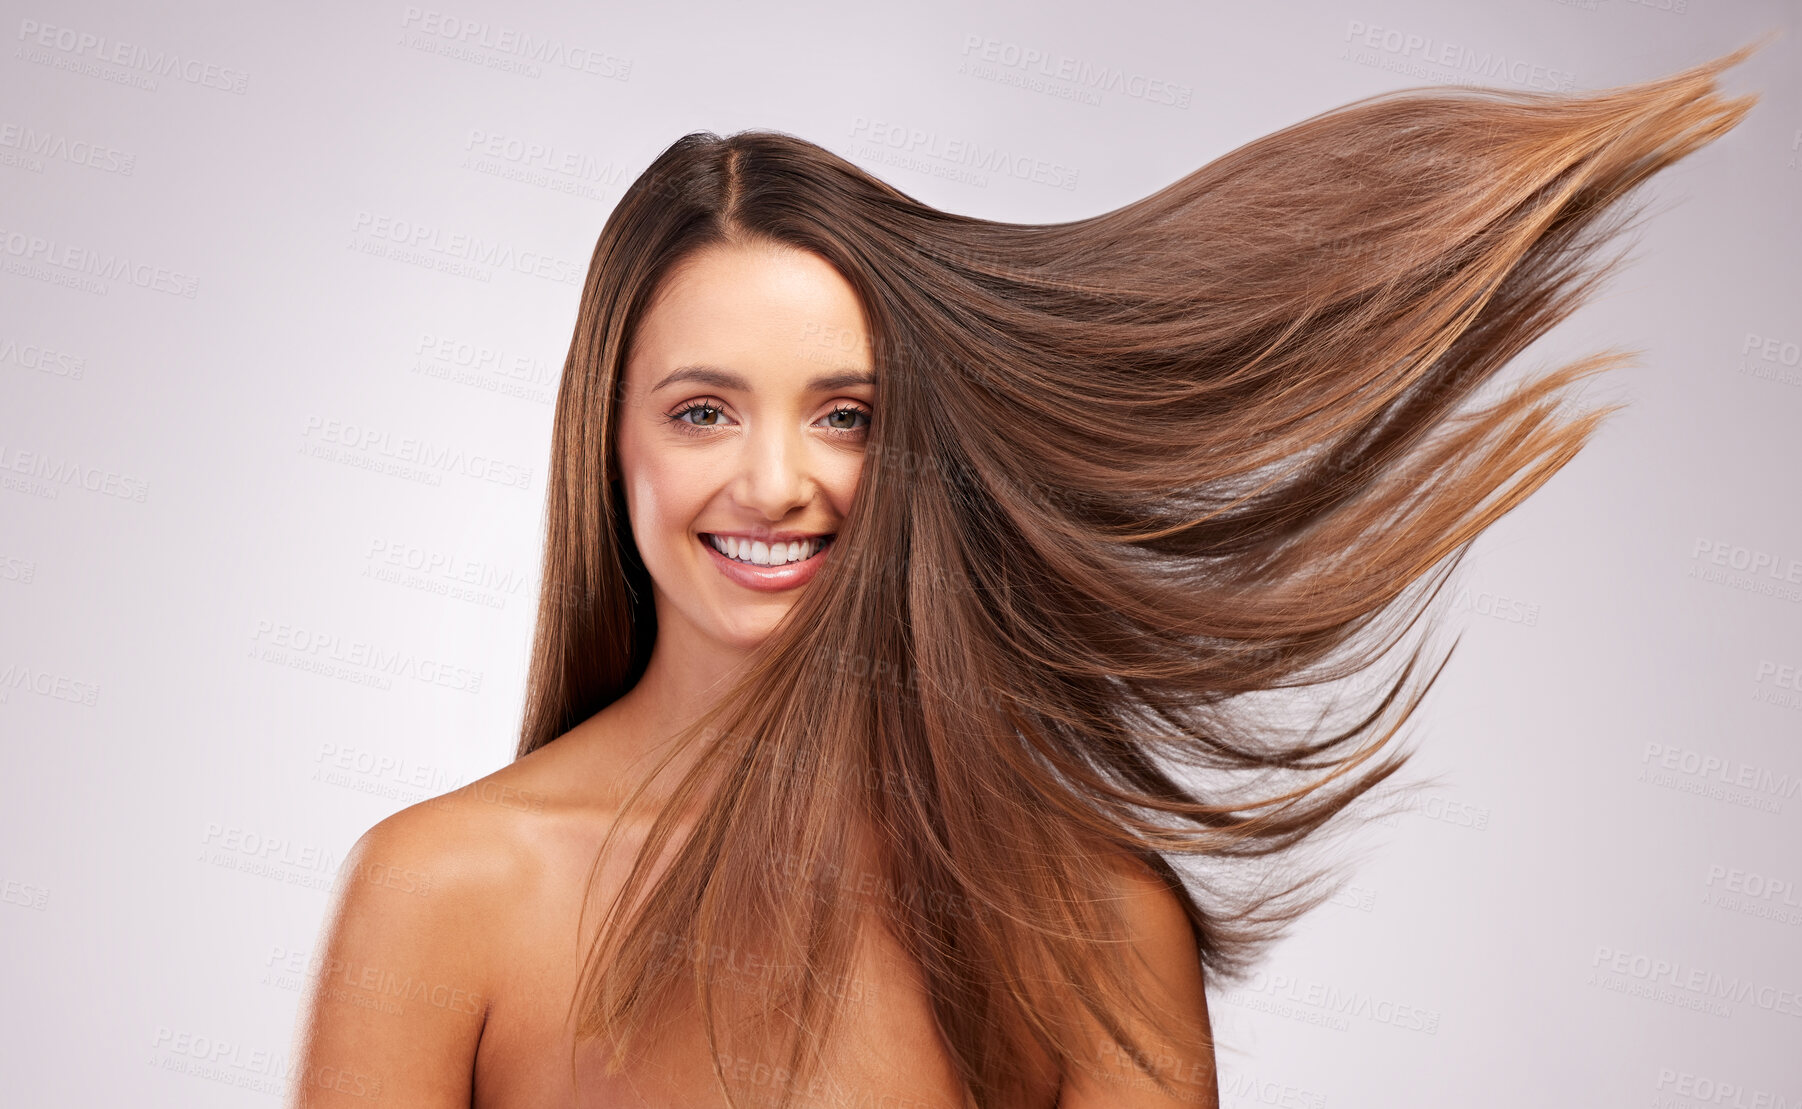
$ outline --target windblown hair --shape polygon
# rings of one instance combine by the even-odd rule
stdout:
[[[667,797],[633,872],[596,932],[578,992],[579,1034],[629,1044],[672,999],[698,999],[710,1033],[737,1004],[668,941],[753,952],[796,973],[768,986],[756,1012],[796,1088],[817,1064],[861,919],[857,890],[878,889],[883,923],[917,964],[972,1105],[1006,1106],[1034,1056],[1070,1072],[1095,1052],[1077,1030],[1095,1021],[1138,1059],[1127,1025],[1151,1003],[1133,989],[1117,897],[1122,866],[1162,879],[1187,906],[1205,972],[1217,983],[1245,975],[1269,940],[1330,893],[1323,873],[1272,885],[1273,865],[1399,769],[1409,755],[1392,742],[1448,658],[1424,667],[1420,647],[1333,726],[1279,727],[1258,697],[1378,671],[1479,533],[1552,478],[1617,406],[1563,413],[1574,385],[1631,357],[1601,353],[1501,389],[1497,373],[1587,297],[1624,256],[1599,257],[1639,213],[1621,203],[1638,184],[1735,127],[1757,98],[1721,96],[1716,78],[1761,42],[1660,80],[1575,95],[1438,86],[1380,94],[1313,117],[1236,149],[1146,198],[1094,217],[1039,226],[936,211],[816,145],[778,132],[690,133],[659,155],[612,211],[593,254],[555,409],[543,585],[519,754],[542,746],[624,694],[642,674],[657,630],[649,583],[626,520],[614,444],[620,385],[635,326],[673,266],[719,244],[781,244],[826,259],[861,298],[878,378],[875,414],[853,503],[828,561],[720,703],[684,735],[706,749]]]

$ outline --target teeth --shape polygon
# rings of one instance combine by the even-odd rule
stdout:
[[[761,541],[747,541],[736,537],[711,535],[707,538],[715,549],[732,559],[756,565],[779,566],[812,558],[825,544],[826,536],[786,543],[768,544]]]

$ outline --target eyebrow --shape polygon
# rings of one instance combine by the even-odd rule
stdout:
[[[695,364],[678,368],[658,381],[652,388],[653,392],[677,382],[691,381],[719,388],[750,392],[752,387],[743,376],[720,367],[703,364]],[[876,385],[876,377],[869,372],[848,370],[813,378],[806,386],[809,391],[823,392],[863,385]]]

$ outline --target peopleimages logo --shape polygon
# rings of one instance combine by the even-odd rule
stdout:
[[[513,354],[475,342],[427,333],[420,336],[415,348],[416,357],[410,372],[441,381],[540,404],[551,404],[554,399],[554,389],[560,378],[561,365],[547,359],[525,354]]]
[[[14,151],[13,162],[23,161],[34,172],[41,172],[41,160],[57,161],[129,177],[135,170],[136,155],[106,145],[53,132],[45,133],[15,122],[0,123],[0,156]],[[8,159],[0,157],[0,163]]]
[[[975,33],[965,34],[961,52],[965,60],[959,71],[981,78],[995,80],[1005,74],[1068,87],[1070,91],[1087,93],[1087,103],[1100,104],[1098,93],[1111,92],[1147,102],[1186,110],[1191,106],[1193,86],[1078,58],[1055,54],[1049,50]],[[1038,86],[1033,91],[1054,91],[1053,87]]]
[[[56,498],[64,487],[74,487],[111,497],[143,503],[147,500],[147,481],[124,473],[24,448],[0,440],[0,485],[52,499]],[[13,474],[24,476],[14,480]]]
[[[368,210],[358,210],[353,225],[353,234],[376,242],[428,253],[445,259],[483,268],[509,270],[561,284],[580,285],[587,268],[572,261],[532,251],[517,249],[512,245]]]
[[[404,541],[378,538],[371,541],[366,557],[371,566],[414,572],[424,576],[511,596],[518,594],[527,577],[516,570],[478,559],[471,559],[450,551],[424,548]]]
[[[1802,908],[1802,893],[1793,881],[1770,877],[1753,871],[1716,864],[1710,866],[1705,884],[1711,887],[1718,885],[1730,892],[1762,900],[1776,900],[1785,905]]]
[[[1727,1018],[1733,1015],[1727,1003],[1753,1006],[1775,1015],[1802,1018],[1802,991],[1783,985],[1727,975],[1670,958],[1659,957],[1609,945],[1597,945],[1592,957],[1589,984]]]
[[[1722,756],[1665,743],[1648,742],[1643,750],[1639,780],[1667,786],[1679,778],[1693,784],[1693,788],[1684,787],[1684,791],[1728,799],[1743,798],[1735,803],[1776,812],[1781,811],[1780,801],[1795,798],[1802,789],[1802,777]]]
[[[1348,21],[1344,41],[1354,47],[1368,48],[1381,53],[1365,56],[1373,59],[1385,55],[1392,59],[1430,68],[1416,70],[1403,68],[1398,71],[1424,76],[1450,69],[1460,78],[1488,83],[1507,81],[1532,89],[1567,92],[1575,87],[1576,73],[1544,66],[1492,50],[1476,50],[1454,42],[1396,28],[1372,25],[1356,19]],[[1380,68],[1392,69],[1397,67],[1386,65]]]
[[[28,369],[71,380],[81,380],[84,376],[87,364],[84,357],[46,346],[6,338],[0,340],[0,364],[11,364],[23,369]]]
[[[1723,1109],[1797,1109],[1802,1106],[1802,1097],[1786,1097],[1780,1092],[1747,1086],[1743,1083],[1666,1067],[1659,1069],[1656,1088],[1663,1096],[1654,1100],[1655,1109],[1688,1109],[1692,1106],[1714,1106]]]
[[[897,154],[926,159],[982,173],[1014,178],[1065,190],[1075,190],[1079,171],[1070,167],[995,145],[986,146],[978,142],[888,121],[859,116],[853,120],[850,132],[852,138]]]
[[[26,18],[20,20],[17,38],[30,61],[42,64],[65,63],[55,68],[80,68],[69,64],[90,62],[119,67],[134,76],[172,77],[190,84],[242,95],[247,89],[247,73],[241,70],[203,61],[167,50],[153,50],[130,42],[67,27],[53,25]],[[44,54],[45,49],[61,56]],[[144,87],[155,90],[154,82]]]
[[[0,253],[26,265],[41,265],[66,274],[107,281],[123,281],[142,289],[192,299],[197,296],[197,279],[167,267],[154,265],[122,253],[97,250],[15,230],[0,229]],[[104,294],[105,286],[87,289]]]
[[[97,683],[78,679],[29,666],[10,663],[0,670],[0,703],[8,702],[12,691],[24,691],[48,698],[91,707],[96,704],[99,690]]]
[[[1746,332],[1742,343],[1738,373],[1787,385],[1802,385],[1802,345],[1791,339]]]
[[[464,146],[466,152],[472,155],[490,158],[550,174],[611,185],[618,180],[622,171],[617,163],[575,150],[562,148],[555,145],[472,128],[467,135]]]
[[[396,436],[385,430],[317,415],[307,417],[302,437],[322,445],[412,465],[433,473],[453,473],[516,489],[529,489],[533,474],[532,468],[410,436]]]
[[[481,671],[405,650],[387,649],[374,643],[275,620],[259,619],[251,639],[253,657],[303,670],[317,670],[329,676],[344,676],[360,680],[358,684],[375,684],[385,689],[389,680],[396,677],[478,695],[484,678]]]
[[[1242,986],[1225,993],[1221,999],[1227,1003],[1268,1012],[1341,1031],[1348,1030],[1351,1017],[1404,1030],[1436,1035],[1442,1023],[1439,1010],[1405,1003],[1364,991],[1343,989],[1336,985],[1292,975],[1259,970]]]
[[[632,61],[613,54],[477,20],[462,18],[429,8],[406,6],[401,23],[403,28],[449,45],[484,50],[516,60],[524,72],[537,77],[536,65],[544,65],[624,81],[630,78]]]

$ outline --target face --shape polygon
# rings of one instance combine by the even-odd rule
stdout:
[[[634,539],[653,583],[660,650],[743,652],[765,639],[821,567],[852,501],[874,412],[875,382],[861,305],[850,285],[822,258],[797,249],[759,245],[712,247],[690,257],[670,275],[637,329],[625,369],[616,443],[624,496]]]

